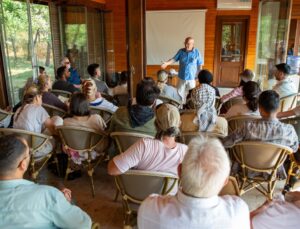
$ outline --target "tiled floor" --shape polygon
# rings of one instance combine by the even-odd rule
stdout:
[[[95,198],[92,197],[90,185],[88,176],[85,173],[82,177],[72,181],[65,182],[65,186],[71,189],[73,197],[76,199],[76,204],[84,210],[91,216],[92,220],[101,223],[101,229],[109,229],[122,228],[122,223],[123,217],[121,200],[120,199],[116,202],[113,201],[115,194],[115,188],[114,179],[106,173],[106,165],[104,164],[98,168],[97,168],[94,176],[95,190],[96,194]],[[262,194],[255,190],[251,190],[242,196],[249,206],[250,210],[256,209],[259,206],[265,201],[265,197]],[[52,184],[58,180],[62,181],[64,180],[60,179],[53,175],[45,169],[42,174],[38,183]],[[285,181],[280,181],[277,185],[275,193],[279,193],[282,189]]]

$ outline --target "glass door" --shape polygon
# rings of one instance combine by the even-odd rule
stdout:
[[[286,62],[287,49],[288,41],[288,29],[290,17],[290,10],[291,0],[265,0],[260,2],[259,9],[259,17],[258,30],[256,60],[256,79],[262,83],[263,89],[271,89],[275,85],[276,81],[273,76],[274,70],[274,66],[279,63]]]
[[[53,58],[51,48],[52,43],[51,38],[49,14],[48,6],[46,5],[35,4],[24,0],[15,1],[11,0],[0,0],[1,22],[1,48],[4,50],[3,55],[5,74],[6,78],[10,104],[13,105],[19,102],[22,97],[22,93],[20,89],[24,86],[27,80],[36,78],[38,75],[38,66],[45,66],[47,73],[54,77]]]
[[[216,46],[215,65],[215,69],[217,80],[217,86],[222,87],[236,87],[239,83],[239,74],[244,68],[245,50],[247,46],[246,43],[246,38],[248,23],[248,19],[241,16],[231,17],[223,16],[217,17],[217,25]]]

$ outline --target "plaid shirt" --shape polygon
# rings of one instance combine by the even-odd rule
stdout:
[[[247,121],[241,127],[237,129],[230,135],[223,139],[223,143],[225,147],[230,147],[239,142],[244,141],[263,141],[283,145],[292,148],[295,153],[298,149],[298,137],[293,126],[292,125],[283,123],[276,119],[269,120],[259,119],[261,120]]]
[[[195,121],[195,125],[196,123],[199,127],[199,131],[207,131],[210,125],[215,124],[216,122],[217,115],[216,110],[214,106],[215,100],[215,89],[209,85],[207,84],[203,84],[199,87],[195,88],[192,92],[192,100],[196,107],[197,111],[197,118]]]

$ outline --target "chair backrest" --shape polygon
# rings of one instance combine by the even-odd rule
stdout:
[[[280,121],[285,123],[293,125],[298,137],[299,143],[300,141],[300,116],[297,117],[293,116],[294,117],[290,117],[282,119]]]
[[[222,107],[224,107],[227,112],[233,105],[238,104],[244,103],[243,97],[239,96],[240,97],[235,97],[230,99],[224,103],[223,102]]]
[[[220,113],[221,105],[222,107],[221,98],[218,96],[216,96],[215,99],[215,107],[218,115]]]
[[[237,181],[235,177],[231,176],[230,176],[228,180],[228,183],[224,186],[219,194],[219,196],[228,195],[235,195],[239,196],[240,195],[239,193],[239,189]]]
[[[114,95],[114,98],[117,102],[119,107],[120,106],[127,106],[128,104],[129,99],[129,95],[127,94],[117,94],[119,95]]]
[[[57,116],[64,117],[66,113],[65,111],[57,107],[47,104],[45,104],[43,103],[42,105],[45,110],[47,111],[50,116],[50,117]]]
[[[66,147],[80,152],[85,151],[92,151],[97,145],[99,143],[103,140],[106,135],[104,132],[96,131],[92,129],[80,127],[72,126],[59,126],[58,125],[57,130],[62,141],[65,146]]]
[[[240,164],[242,168],[246,168],[254,171],[263,172],[269,172],[274,170],[278,168],[284,161],[287,156],[294,152],[291,148],[277,144],[265,142],[257,141],[245,141],[237,144],[233,146],[233,154],[236,161]]]
[[[196,137],[201,136],[205,136],[215,138],[223,138],[226,136],[217,133],[209,132],[200,132],[198,131],[194,132],[190,131],[192,132],[182,132],[179,138],[180,138],[180,142],[184,144],[188,145],[191,140]]]
[[[237,115],[239,116],[234,116],[227,119],[228,123],[228,132],[231,133],[241,126],[244,122],[254,120],[261,119],[261,117],[260,116],[248,115]]]
[[[130,170],[125,173],[116,177],[115,181],[118,189],[122,195],[124,200],[124,196],[128,200],[134,203],[139,204],[146,198],[150,195],[154,193],[164,195],[170,193],[177,183],[178,177],[172,174],[168,173],[158,172],[154,171],[136,170]]]
[[[106,124],[109,123],[110,119],[111,120],[113,113],[112,111],[111,113],[111,111],[104,108],[94,107],[96,106],[90,106],[91,113],[93,114],[97,114],[101,116],[104,120]]]
[[[181,102],[167,96],[159,95],[158,99],[162,100],[164,104],[165,103],[168,103],[173,105],[179,108],[182,104]]]
[[[7,128],[1,128],[0,131],[0,136],[14,134],[21,137],[25,139],[30,149],[30,150],[33,154],[41,148],[42,148],[47,141],[53,137],[46,135],[29,131],[19,129]]]
[[[298,94],[294,94],[284,97],[283,96],[280,100],[280,109],[278,109],[282,112],[287,111],[296,107],[297,103]]]
[[[70,98],[72,95],[72,93],[68,91],[53,89],[52,88],[51,93],[52,93],[58,97],[58,96],[62,96],[68,98]]]
[[[125,151],[132,145],[142,138],[149,138],[153,139],[154,137],[149,135],[133,132],[112,132],[110,135],[115,141],[117,145],[119,152],[121,153]]]
[[[0,122],[9,116],[12,116],[13,114],[14,113],[10,112],[0,109]]]

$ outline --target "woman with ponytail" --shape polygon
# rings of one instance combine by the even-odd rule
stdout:
[[[231,107],[225,115],[225,118],[229,119],[228,118],[239,115],[254,115],[259,116],[258,103],[258,98],[261,91],[258,84],[257,83],[253,81],[248,81],[250,82],[245,83],[243,87],[243,95],[244,103],[242,104],[237,104]]]
[[[63,124],[63,120],[59,117],[55,116],[50,118],[48,113],[42,106],[42,96],[37,87],[35,86],[30,86],[25,92],[22,102],[22,106],[15,112],[14,119],[13,128],[25,130],[38,133],[44,133],[50,135],[55,134],[55,126]],[[49,142],[34,155],[37,157],[42,157],[46,155],[52,151],[54,147],[54,142]]]

